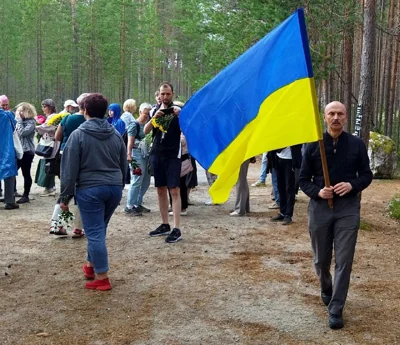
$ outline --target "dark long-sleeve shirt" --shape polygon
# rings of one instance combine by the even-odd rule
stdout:
[[[341,182],[349,182],[352,186],[352,191],[342,197],[353,196],[369,186],[373,176],[369,164],[369,159],[366,148],[361,139],[343,131],[339,137],[335,149],[333,138],[325,131],[323,138],[326,154],[331,187]],[[307,144],[303,157],[299,180],[302,191],[311,198],[315,199],[319,199],[318,193],[325,186],[319,146],[318,142]],[[335,198],[340,196],[334,194]]]

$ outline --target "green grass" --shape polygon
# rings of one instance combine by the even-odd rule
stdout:
[[[372,225],[362,220],[360,222],[360,230],[367,231],[372,231],[373,229]]]
[[[390,217],[400,220],[400,194],[396,194],[392,199],[389,204],[389,213]]]

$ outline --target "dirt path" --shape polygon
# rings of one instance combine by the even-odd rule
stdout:
[[[294,223],[288,227],[272,224],[268,220],[277,212],[268,210],[270,188],[251,188],[251,213],[249,217],[231,218],[227,215],[233,206],[234,190],[226,205],[210,207],[202,204],[207,197],[207,188],[203,183],[191,195],[196,205],[189,208],[189,216],[183,218],[183,241],[172,245],[164,243],[162,238],[148,238],[147,233],[159,224],[155,190],[152,186],[144,200],[154,211],[136,219],[122,213],[127,194],[110,223],[108,243],[113,291],[103,293],[85,290],[81,267],[84,261],[86,240],[55,239],[48,234],[48,222],[55,198],[39,198],[18,210],[10,211],[0,210],[0,344],[104,345],[181,344],[247,344],[400,344],[400,326],[399,251],[400,233],[398,224],[387,217],[385,208],[392,195],[400,192],[400,180],[390,181],[375,181],[363,195],[362,218],[369,231],[360,231],[349,296],[344,315],[346,327],[339,331],[331,331],[327,325],[327,312],[319,297],[319,291],[312,264],[312,256],[307,228],[307,197],[301,193],[295,208]],[[251,165],[249,173],[249,183],[257,179],[260,165]]]

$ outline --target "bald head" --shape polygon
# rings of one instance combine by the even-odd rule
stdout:
[[[327,126],[328,133],[335,138],[339,136],[343,132],[344,126],[347,122],[347,115],[346,108],[343,103],[337,101],[333,101],[326,106],[324,112],[324,120]]]
[[[324,114],[325,114],[331,110],[333,107],[333,109],[337,109],[341,108],[343,113],[347,114],[346,113],[346,108],[344,104],[338,101],[333,101],[326,105],[326,106],[324,110]]]

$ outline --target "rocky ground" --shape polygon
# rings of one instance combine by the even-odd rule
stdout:
[[[295,208],[294,223],[287,227],[271,223],[269,219],[277,212],[267,209],[270,199],[270,188],[251,188],[251,215],[238,218],[228,217],[234,202],[234,190],[226,205],[206,207],[203,202],[207,197],[207,188],[202,177],[200,186],[194,190],[191,197],[196,205],[189,208],[189,215],[183,219],[183,241],[167,245],[162,238],[149,238],[147,233],[160,223],[155,190],[152,186],[144,201],[153,211],[141,217],[127,217],[123,211],[126,194],[110,223],[108,239],[112,292],[85,291],[81,267],[84,262],[86,239],[59,239],[48,235],[48,224],[55,198],[38,196],[40,189],[35,187],[32,202],[14,211],[0,210],[0,344],[125,345],[154,344],[228,344],[400,344],[400,331],[398,319],[400,314],[399,269],[399,223],[387,217],[387,204],[394,194],[400,192],[400,180],[376,181],[363,193],[362,210],[362,227],[360,231],[348,300],[344,314],[346,324],[344,330],[332,331],[327,327],[327,312],[319,297],[319,290],[313,269],[312,256],[307,228],[307,197],[301,193]],[[259,168],[257,164],[250,167],[248,179],[251,184],[257,179]],[[19,177],[19,186],[24,185]]]

